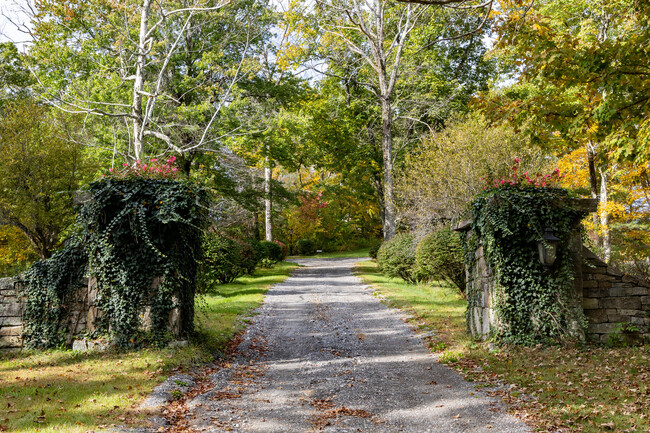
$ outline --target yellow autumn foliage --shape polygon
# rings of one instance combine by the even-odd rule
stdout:
[[[15,227],[6,225],[7,226],[0,226],[0,276],[10,275],[15,271],[21,270],[25,266],[35,260],[37,256],[25,235]]]

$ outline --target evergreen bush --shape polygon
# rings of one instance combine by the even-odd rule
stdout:
[[[313,255],[316,251],[316,247],[313,241],[309,239],[299,239],[296,243],[296,253],[299,255]]]
[[[438,278],[456,286],[461,293],[465,293],[466,280],[464,258],[461,239],[458,234],[451,231],[449,227],[444,227],[426,236],[418,243],[416,250],[415,267],[418,278],[424,280],[429,280]]]
[[[377,253],[377,260],[381,272],[391,277],[399,277],[410,283],[415,283],[418,279],[415,269],[415,252],[416,248],[415,241],[415,235],[404,233],[398,235],[382,244]]]
[[[208,290],[216,284],[226,284],[243,275],[247,272],[247,268],[244,264],[243,255],[243,244],[231,239],[216,233],[207,233],[203,242],[203,260],[200,267],[200,285],[203,290]]]
[[[256,241],[246,240],[237,240],[238,243],[241,250],[241,259],[240,266],[244,269],[246,274],[252,274],[257,266],[259,261],[257,252],[255,247]]]
[[[376,242],[370,246],[369,252],[369,256],[373,259],[377,259],[378,252],[382,244],[381,242]]]
[[[274,263],[282,261],[284,259],[284,255],[282,247],[276,243],[271,241],[259,241],[256,246],[257,256],[260,262],[265,259]]]

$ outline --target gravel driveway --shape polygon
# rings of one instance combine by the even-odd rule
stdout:
[[[482,432],[499,433],[532,431],[522,422],[502,412],[496,402],[483,395],[451,369],[437,363],[421,339],[398,312],[383,305],[352,273],[352,266],[360,259],[305,259],[296,261],[305,267],[296,270],[292,276],[269,291],[263,304],[249,326],[240,347],[237,361],[213,376],[214,389],[189,401],[189,425],[198,431],[215,432],[409,432]]]

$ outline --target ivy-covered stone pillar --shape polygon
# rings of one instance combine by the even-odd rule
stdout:
[[[474,338],[485,339],[492,338],[504,342],[518,344],[532,344],[571,339],[584,339],[586,323],[582,308],[581,253],[581,220],[588,212],[596,210],[597,201],[589,199],[572,199],[567,191],[561,188],[509,186],[488,189],[474,200],[472,208],[472,219],[460,224],[455,230],[463,232],[464,250],[467,272],[468,326]],[[550,247],[542,237],[548,227],[559,240],[553,265],[543,264],[540,260],[538,244]]]

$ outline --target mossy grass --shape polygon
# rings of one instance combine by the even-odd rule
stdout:
[[[348,251],[323,252],[308,256],[294,255],[289,257],[293,259],[300,258],[356,258],[369,257],[370,247]]]
[[[380,273],[375,261],[366,261],[357,264],[357,272],[365,282],[371,284],[376,290],[378,294],[386,298],[389,305],[410,312],[413,316],[408,320],[429,335],[428,340],[430,347],[439,349],[460,350],[469,346],[471,340],[466,331],[464,315],[467,304],[456,288],[442,281],[423,284],[410,284],[399,278],[391,278]]]
[[[487,344],[472,341],[468,334],[464,314],[467,303],[450,288],[438,284],[420,285],[407,284],[402,279],[385,277],[379,273],[376,263],[370,261],[357,264],[357,274],[387,300],[388,304],[412,314],[411,323],[428,332],[427,340],[432,351],[440,352],[440,360],[457,369],[469,380],[480,381],[489,391],[510,404],[511,409],[524,417],[537,431],[604,432],[650,432],[650,418],[647,411],[650,404],[650,346],[614,348],[584,345],[580,346],[504,346],[495,352],[488,350]],[[515,386],[493,387],[498,382]]]
[[[0,411],[0,430],[25,433],[40,432],[55,432],[80,433],[102,429],[107,426],[141,424],[147,415],[137,410],[139,403],[160,383],[175,371],[187,369],[194,365],[208,362],[225,352],[228,341],[245,326],[245,319],[262,301],[269,287],[284,280],[297,265],[283,262],[270,269],[259,269],[252,275],[241,278],[230,284],[217,286],[198,300],[196,321],[199,331],[198,340],[186,347],[132,351],[78,352],[66,350],[12,352],[0,354],[0,394],[4,403]]]

